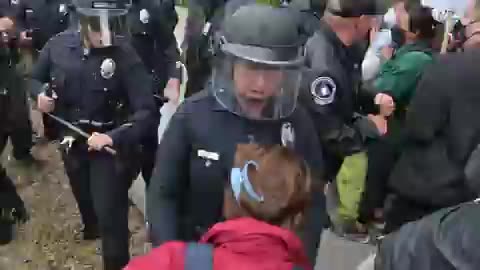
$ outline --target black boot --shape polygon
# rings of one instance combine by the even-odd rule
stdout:
[[[117,257],[104,257],[103,260],[104,270],[122,270],[128,264],[129,258]]]
[[[23,223],[27,221],[28,215],[24,205],[23,201],[18,194],[14,185],[10,178],[7,176],[5,170],[0,166],[0,245],[4,245],[7,244],[13,240],[13,236],[14,228],[16,223]]]
[[[5,220],[4,220],[0,218],[0,245],[5,245],[10,243],[13,239],[13,232],[14,226],[12,222]]]
[[[95,240],[99,238],[100,238],[100,233],[97,226],[85,226],[83,230],[83,239],[86,240]]]

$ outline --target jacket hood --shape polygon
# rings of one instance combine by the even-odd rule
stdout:
[[[200,242],[213,244],[216,249],[220,247],[225,250],[234,254],[239,254],[251,258],[251,260],[276,261],[291,262],[300,266],[308,265],[308,260],[303,250],[303,246],[301,241],[294,233],[280,227],[274,226],[267,223],[250,218],[240,218],[216,224],[203,236]]]

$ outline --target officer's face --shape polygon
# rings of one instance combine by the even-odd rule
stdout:
[[[271,69],[246,62],[237,62],[234,66],[234,81],[238,95],[246,99],[254,101],[262,102],[275,95],[275,94],[279,89],[279,84],[282,80],[283,74],[281,70]]]
[[[109,33],[103,33],[103,34],[100,32],[88,31],[88,40],[90,44],[93,48],[100,48],[104,47],[111,46],[111,38],[108,38],[108,36],[106,36],[111,34]]]

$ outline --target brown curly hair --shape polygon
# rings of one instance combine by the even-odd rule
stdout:
[[[227,186],[225,193],[224,215],[227,219],[248,216],[264,221],[273,225],[277,225],[291,229],[295,229],[301,224],[303,213],[310,200],[311,188],[311,177],[310,170],[303,159],[299,158],[293,151],[280,145],[266,146],[261,146],[254,144],[243,144],[237,146],[237,149],[234,162],[234,167],[238,168],[242,168],[248,161],[252,160],[258,163],[258,168],[248,167],[248,173],[249,179],[255,191],[264,197],[264,202],[259,202],[250,198],[246,192],[241,192],[238,203],[234,198],[231,187]]]

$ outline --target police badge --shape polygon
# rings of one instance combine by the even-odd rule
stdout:
[[[63,15],[67,14],[67,9],[65,4],[59,4],[58,12]]]
[[[145,9],[142,9],[140,12],[139,17],[140,21],[144,24],[147,24],[149,21],[150,16],[149,12]]]
[[[112,78],[115,72],[116,65],[113,59],[109,58],[105,59],[104,59],[100,67],[100,71],[101,75],[104,79],[108,79]]]
[[[283,146],[286,147],[293,149],[294,148],[295,138],[295,134],[294,129],[291,123],[289,122],[285,122],[287,123],[283,123],[281,131],[281,141]]]
[[[336,90],[336,85],[334,81],[329,77],[319,77],[312,82],[310,91],[316,104],[321,106],[330,104],[334,101]]]

